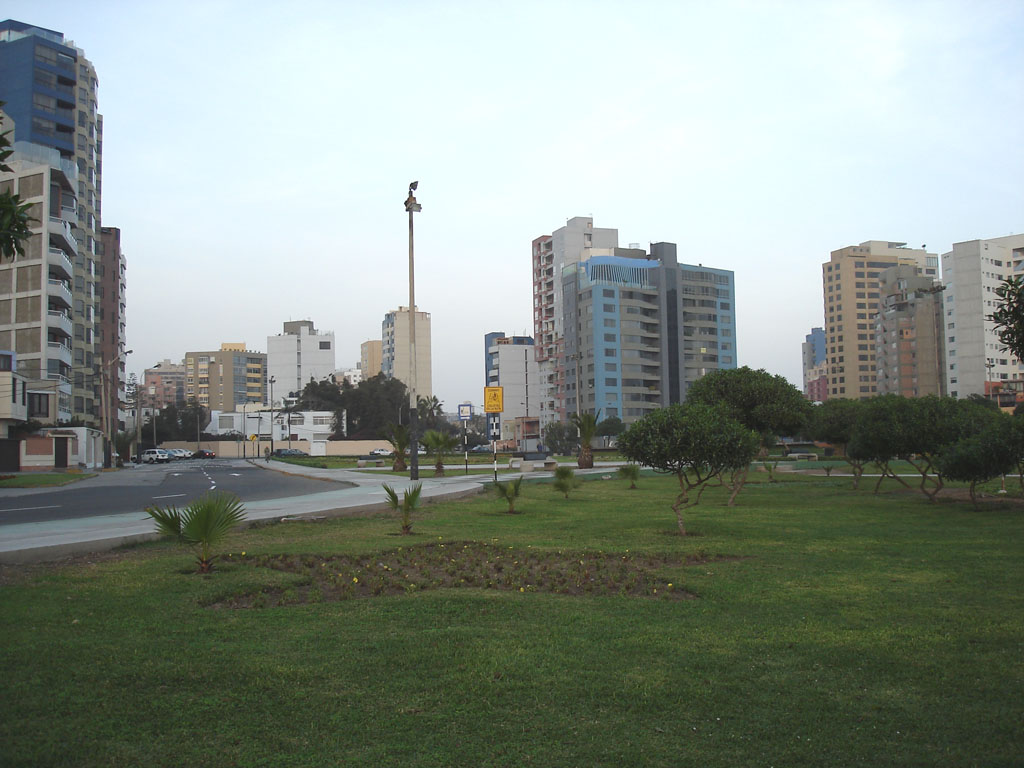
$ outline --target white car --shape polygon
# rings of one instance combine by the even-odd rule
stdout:
[[[147,449],[142,455],[141,459],[143,463],[169,463],[171,460],[171,455],[167,450],[161,449]]]
[[[377,456],[392,456],[392,451],[388,449],[384,448],[377,448],[370,451],[370,455]]]

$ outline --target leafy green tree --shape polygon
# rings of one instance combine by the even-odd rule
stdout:
[[[581,414],[571,414],[568,421],[577,430],[579,437],[579,452],[577,465],[581,469],[588,469],[593,467],[593,455],[591,443],[596,435],[598,422],[596,414],[585,413]]]
[[[731,471],[749,464],[758,451],[760,441],[757,433],[741,424],[724,407],[686,402],[653,412],[631,425],[619,438],[619,450],[628,460],[651,467],[659,472],[676,474],[681,489],[672,506],[681,535],[687,535],[682,514],[685,510],[698,504],[707,485],[727,471]]]
[[[976,487],[978,483],[986,482],[1013,469],[1021,456],[1013,434],[1015,426],[1010,417],[1001,415],[988,428],[975,435],[963,438],[945,447],[935,460],[936,467],[943,476],[951,480],[970,483],[969,494],[973,504],[977,509]]]
[[[626,427],[619,417],[612,416],[605,419],[598,424],[596,432],[596,436],[616,436],[622,433]]]
[[[547,425],[543,432],[545,445],[553,454],[567,456],[574,454],[578,443],[575,431],[569,425],[559,422],[554,422]]]
[[[32,223],[35,219],[30,215],[31,204],[22,202],[19,196],[8,192],[0,193],[0,256],[5,260],[14,260],[17,255],[24,256],[24,243],[30,238]],[[0,172],[10,172],[13,170],[5,163],[13,153],[10,137],[12,130],[0,132]],[[0,102],[1,111],[5,102]]]
[[[853,475],[853,489],[857,491],[867,460],[850,455],[847,448],[852,438],[854,430],[863,411],[863,401],[850,399],[830,399],[812,407],[807,427],[808,434],[813,440],[830,443],[835,449],[836,455],[850,465]]]
[[[384,483],[383,488],[388,498],[389,507],[400,513],[401,535],[411,535],[412,527],[411,515],[418,505],[422,489],[422,484],[417,484],[405,490],[400,502],[397,492],[389,485]]]
[[[736,369],[724,369],[711,372],[691,384],[686,399],[688,403],[723,406],[736,421],[759,434],[759,456],[766,457],[769,447],[781,436],[797,435],[804,429],[811,407],[800,391],[781,376],[773,375],[762,369],[754,370],[744,366]],[[745,482],[748,470],[745,465],[733,472],[730,483],[732,492],[730,498],[730,506]]]
[[[155,521],[158,534],[173,536],[181,543],[196,548],[199,573],[208,573],[212,570],[215,557],[213,550],[233,528],[245,520],[244,507],[236,496],[226,493],[207,493],[181,510],[173,506],[166,508],[154,506],[144,510]]]
[[[423,434],[422,441],[429,454],[435,458],[435,477],[444,477],[444,460],[449,455],[459,446],[458,438],[451,434],[437,430],[428,430]]]
[[[515,502],[519,495],[522,481],[522,475],[508,482],[495,481],[494,486],[497,496],[507,502],[508,506],[508,513],[512,514],[516,514]]]
[[[1024,278],[1017,276],[1010,276],[995,290],[999,305],[989,318],[995,325],[995,330],[1003,346],[1019,359],[1024,359]]]
[[[553,487],[558,491],[563,493],[565,498],[568,499],[570,491],[576,488],[581,484],[581,480],[576,475],[572,467],[568,466],[560,466],[555,469]]]
[[[406,425],[389,424],[387,438],[392,447],[394,456],[392,471],[398,472],[402,472],[406,471],[407,467],[405,460],[405,456],[409,449],[410,441],[410,434],[409,429]]]
[[[405,385],[398,379],[389,379],[381,373],[375,376],[361,381],[356,387],[342,390],[341,408],[347,411],[349,436],[358,439],[369,439],[385,437],[388,425],[395,422],[399,415],[408,406],[408,397]]]
[[[185,407],[177,409],[177,417],[178,423],[177,430],[178,440],[189,441],[196,440],[197,436],[201,436],[203,431],[210,424],[211,418],[210,411],[199,404],[197,400],[193,398]]]
[[[296,401],[296,410],[327,411],[334,411],[344,408],[344,398],[342,390],[334,381],[325,380],[323,381],[311,381],[306,384]]]

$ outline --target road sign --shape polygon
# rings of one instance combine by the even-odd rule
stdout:
[[[503,387],[499,386],[495,387],[484,387],[484,408],[486,413],[499,413],[503,412]]]
[[[488,436],[488,440],[500,440],[501,438],[500,427],[500,413],[494,413],[487,416]]]
[[[459,410],[459,419],[464,421],[468,421],[472,419],[473,413],[473,408],[472,404],[459,404],[458,408]]]

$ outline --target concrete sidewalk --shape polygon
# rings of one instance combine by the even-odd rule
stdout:
[[[25,523],[0,527],[0,563],[18,563],[59,559],[68,555],[112,549],[119,546],[157,538],[152,520],[142,511],[129,513],[34,523]],[[400,493],[414,484],[406,478],[391,475],[376,476],[364,471],[310,468],[277,461],[249,460],[252,465],[268,470],[320,479],[346,485],[338,487],[326,482],[324,492],[303,496],[245,502],[245,509],[248,522],[301,518],[354,515],[388,509],[383,483],[387,483]],[[432,467],[421,467],[422,498],[431,500],[450,499],[481,493],[486,485],[493,481],[493,474],[461,474],[462,464],[445,467],[451,474],[442,478],[434,478]],[[586,472],[603,473],[614,470],[613,465],[602,465]],[[540,471],[521,475],[525,477],[550,477],[552,473]],[[498,479],[513,479],[519,475],[505,474]]]

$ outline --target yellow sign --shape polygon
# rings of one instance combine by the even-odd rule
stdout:
[[[486,413],[499,413],[503,412],[503,387],[498,386],[496,387],[484,387],[484,409]]]
[[[256,434],[252,434],[249,438],[250,441],[256,441],[258,436]]]

